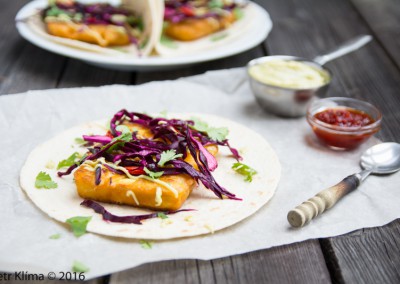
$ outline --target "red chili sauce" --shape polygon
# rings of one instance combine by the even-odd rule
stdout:
[[[364,112],[351,108],[330,108],[323,111],[319,112],[314,115],[315,118],[325,123],[342,127],[360,127],[364,126],[369,125],[375,122],[375,121],[371,116]]]
[[[340,131],[344,130],[346,131],[340,133],[334,130],[325,129],[319,126],[314,125],[313,129],[317,137],[323,142],[330,146],[337,147],[335,148],[350,149],[358,146],[379,130],[379,128],[375,128],[368,131],[358,132],[360,128],[374,123],[375,121],[371,116],[364,112],[356,109],[344,107],[338,107],[336,108],[329,108],[317,113],[313,115],[315,119],[331,125]]]

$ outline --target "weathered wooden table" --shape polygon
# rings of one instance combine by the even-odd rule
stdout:
[[[267,9],[274,22],[273,31],[263,44],[243,54],[174,71],[144,73],[138,72],[118,72],[101,69],[39,49],[21,38],[15,29],[14,20],[16,12],[28,1],[24,0],[2,1],[0,11],[0,94],[11,94],[36,89],[94,86],[110,84],[138,84],[150,81],[170,79],[197,74],[210,70],[244,66],[250,59],[268,54],[289,54],[311,58],[358,34],[372,34],[376,40],[358,51],[328,64],[335,76],[329,95],[354,97],[367,100],[380,108],[385,116],[379,136],[382,140],[400,142],[400,0],[304,0],[300,1],[260,0],[256,1]],[[293,283],[327,283],[331,282],[360,283],[400,283],[400,219],[382,227],[359,230],[349,234],[332,238],[305,241],[300,243],[210,261],[180,260],[146,264],[139,267],[94,280],[99,283]]]

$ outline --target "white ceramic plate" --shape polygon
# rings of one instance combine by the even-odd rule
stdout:
[[[118,57],[81,50],[71,47],[62,45],[42,37],[36,33],[23,21],[18,20],[24,19],[33,14],[47,5],[47,0],[35,0],[23,6],[16,16],[16,26],[21,36],[33,44],[48,51],[83,61],[90,64],[106,68],[118,70],[155,70],[175,68],[179,66],[208,61],[226,57],[243,52],[256,46],[264,40],[272,29],[272,22],[268,14],[263,8],[252,2],[248,3],[255,8],[256,13],[248,27],[248,31],[242,35],[225,44],[216,46],[215,48],[184,56],[166,57],[161,57],[157,56],[151,57],[130,57],[126,55]]]

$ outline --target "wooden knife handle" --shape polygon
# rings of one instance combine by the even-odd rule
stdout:
[[[360,182],[360,177],[358,174],[354,174],[347,177],[337,184],[320,192],[313,197],[304,202],[289,212],[287,218],[290,224],[294,227],[301,227],[308,223],[314,218],[333,206],[345,195],[359,186]]]

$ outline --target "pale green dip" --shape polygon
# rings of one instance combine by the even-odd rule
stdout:
[[[298,61],[288,60],[271,60],[250,67],[249,74],[256,80],[269,85],[280,87],[296,89],[312,89],[323,85],[330,80],[329,75],[327,72],[316,67]]]

